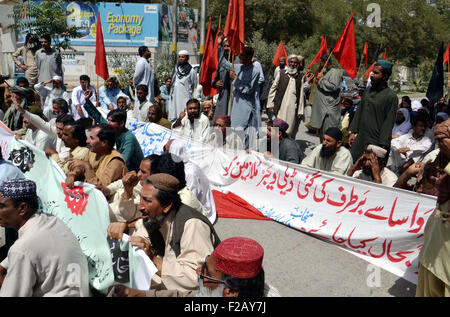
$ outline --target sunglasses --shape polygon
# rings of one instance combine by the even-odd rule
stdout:
[[[205,279],[209,280],[211,282],[222,284],[226,285],[225,281],[217,279],[210,277],[211,274],[210,273],[207,266],[207,261],[208,257],[206,257],[204,262],[202,266],[201,274],[200,275],[200,279],[204,280]],[[205,272],[205,270],[207,275],[204,275],[203,272]]]

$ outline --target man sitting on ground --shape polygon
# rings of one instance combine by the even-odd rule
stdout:
[[[215,120],[214,127],[214,133],[211,134],[208,143],[213,146],[217,148],[233,150],[244,150],[244,145],[241,138],[234,132],[232,131],[231,126],[231,117],[227,115],[218,115]]]
[[[314,148],[312,152],[304,158],[301,164],[305,166],[341,175],[345,175],[349,169],[353,164],[353,160],[349,150],[342,146],[342,133],[340,129],[333,127],[327,130],[324,134],[322,144],[321,144]]]
[[[278,150],[279,159],[283,161],[299,164],[302,156],[303,158],[303,154],[297,143],[285,132],[289,129],[289,125],[282,119],[277,118],[267,123],[267,150],[266,155],[273,157],[275,156]],[[278,138],[278,143],[272,144],[273,137]],[[278,144],[278,149],[271,148]],[[277,131],[277,135],[272,135]]]
[[[165,290],[191,291],[197,289],[198,285],[197,268],[221,241],[208,219],[191,208],[181,203],[178,193],[180,186],[179,181],[170,174],[154,174],[147,178],[140,193],[141,199],[139,206],[147,220],[145,224],[150,240],[140,237],[131,237],[130,242],[144,250],[159,270],[152,278],[151,289]],[[111,231],[111,224],[108,229],[108,237],[121,241],[123,232]]]
[[[388,151],[378,146],[373,145],[369,145],[367,149],[364,153],[347,172],[347,176],[353,177],[360,179],[385,185],[391,187],[395,184],[398,178],[395,174],[386,167],[388,156]]]
[[[84,181],[99,186],[106,187],[111,183],[123,177],[128,171],[124,160],[121,154],[113,148],[115,143],[115,129],[108,125],[102,124],[93,127],[87,140],[87,146],[89,150],[88,154],[81,160],[72,158],[68,160],[68,165],[69,171],[66,180],[66,184],[69,188],[73,188],[75,181]]]
[[[186,105],[186,109],[179,114],[179,117],[176,121],[173,126],[174,131],[179,132],[180,134],[199,142],[206,143],[209,137],[210,131],[209,119],[200,111],[200,102],[196,99],[190,99]]]
[[[258,297],[281,297],[277,290],[265,282],[265,276],[262,265],[264,250],[260,244],[252,239],[241,237],[233,237],[223,241],[216,247],[214,251],[197,269],[199,287],[198,291],[159,291],[153,290],[145,291],[141,291],[125,287],[122,285],[115,285],[115,296],[120,297],[227,297],[236,297],[241,298]]]
[[[162,109],[160,105],[155,104],[151,106],[150,107],[148,113],[148,122],[154,123],[164,127],[169,130],[172,129],[172,125],[170,121],[165,118],[163,118],[163,114]]]

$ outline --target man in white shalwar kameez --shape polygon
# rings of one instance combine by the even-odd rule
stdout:
[[[172,88],[168,112],[169,121],[175,121],[183,110],[185,109],[188,100],[192,99],[197,77],[196,71],[189,62],[189,53],[185,50],[181,50],[178,54],[178,62],[172,73]]]

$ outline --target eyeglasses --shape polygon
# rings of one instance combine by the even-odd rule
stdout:
[[[226,285],[225,281],[217,279],[210,277],[211,274],[210,273],[207,266],[207,261],[208,257],[206,257],[204,263],[202,267],[202,272],[201,270],[200,278],[204,280],[205,279],[207,279],[212,282]],[[205,270],[207,275],[205,275],[203,273]]]

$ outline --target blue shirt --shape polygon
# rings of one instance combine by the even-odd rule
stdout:
[[[99,92],[99,96],[100,106],[105,109],[109,111],[109,105],[113,103],[114,109],[117,109],[117,105],[115,103],[115,97],[121,92],[120,88],[114,88],[108,91],[104,85],[100,87]]]

